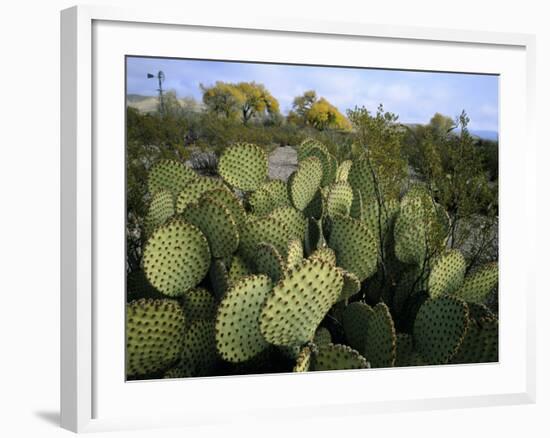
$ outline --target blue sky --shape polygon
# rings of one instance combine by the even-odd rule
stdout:
[[[292,100],[305,91],[312,89],[335,105],[344,113],[346,109],[364,105],[373,112],[381,102],[385,109],[399,115],[399,120],[404,123],[427,123],[436,111],[455,118],[464,108],[470,117],[470,129],[498,131],[498,77],[486,75],[399,71],[368,69],[258,64],[248,63],[129,57],[127,61],[127,92],[131,94],[156,95],[157,82],[146,78],[147,73],[156,73],[161,69],[166,75],[164,86],[167,90],[175,90],[179,97],[191,96],[200,101],[202,95],[198,84],[211,85],[218,81],[232,82],[253,81],[264,84],[279,101],[281,110],[285,115],[291,108]]]

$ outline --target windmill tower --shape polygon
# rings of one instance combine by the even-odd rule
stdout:
[[[165,80],[165,76],[163,72],[159,71],[156,75],[149,73],[147,75],[147,79],[156,78],[158,79],[158,88],[157,90],[159,94],[159,109],[161,114],[163,115],[164,113],[164,98],[162,84]]]

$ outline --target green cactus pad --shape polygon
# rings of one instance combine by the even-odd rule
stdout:
[[[460,251],[455,249],[444,252],[436,259],[430,273],[428,281],[428,290],[431,297],[434,298],[443,294],[450,294],[457,290],[463,282],[466,268],[466,262]]]
[[[304,160],[310,157],[314,157],[318,158],[321,164],[322,168],[322,177],[320,185],[323,187],[330,185],[335,179],[337,168],[337,163],[333,156],[328,153],[325,148],[322,148],[318,146],[314,146],[309,149],[307,153],[307,157]]]
[[[315,157],[310,157],[300,162],[298,169],[289,179],[289,197],[294,205],[298,210],[303,211],[313,199],[317,192],[323,175],[321,162]]]
[[[215,297],[219,300],[225,293],[229,287],[230,281],[226,266],[221,260],[216,259],[211,262],[209,273],[209,277],[210,283],[212,287],[212,291]]]
[[[373,314],[374,316],[374,310],[368,305],[362,302],[357,301],[351,303],[345,307],[342,318],[344,330],[348,343],[351,347],[364,354],[367,340],[367,329],[368,321]]]
[[[330,343],[332,343],[332,337],[330,332],[327,328],[323,327],[319,327],[316,331],[313,339],[313,343],[318,346]]]
[[[357,189],[353,188],[353,197],[352,204],[350,210],[350,216],[361,221],[363,220],[363,214],[364,208],[363,203],[362,196],[361,192]]]
[[[262,336],[259,325],[259,316],[264,302],[272,286],[271,280],[265,275],[245,277],[231,287],[224,296],[219,306],[216,321],[216,343],[218,351],[222,358],[230,362],[243,362],[253,357],[268,347],[266,340]]]
[[[477,303],[467,302],[469,313],[470,319],[471,319],[477,322],[485,318],[490,319],[497,319],[496,317],[489,309],[486,305]]]
[[[417,313],[413,328],[413,335],[415,346],[425,361],[431,364],[447,364],[457,351],[466,333],[469,315],[466,303],[454,297],[443,295],[436,298],[426,300],[422,305]]]
[[[198,201],[206,193],[218,189],[224,189],[223,183],[218,179],[207,177],[197,177],[197,178],[189,182],[178,195],[176,201],[176,212],[179,214],[183,213],[187,206]]]
[[[250,266],[246,263],[244,259],[237,255],[234,255],[232,259],[229,271],[229,280],[232,284],[238,281],[243,277],[252,274],[252,270]]]
[[[213,257],[218,258],[223,258],[229,256],[235,252],[239,243],[239,235],[236,224],[233,219],[229,211],[222,205],[208,198],[203,198],[196,204],[189,204],[183,213],[183,218],[188,222],[197,227],[206,237],[210,247],[210,251]]]
[[[251,144],[239,143],[225,149],[219,160],[218,170],[223,179],[232,186],[244,191],[253,191],[259,188],[263,184],[267,177],[268,169],[268,159],[264,150],[258,146]]]
[[[388,308],[384,303],[379,303],[373,308],[373,312],[370,316],[367,323],[367,330],[365,352],[365,356],[369,361],[373,368],[392,367],[395,365],[396,351],[396,334],[392,318]]]
[[[315,250],[309,257],[311,259],[315,259],[320,260],[333,266],[336,266],[336,255],[333,250],[329,247],[323,247]]]
[[[355,350],[345,345],[335,344],[330,343],[328,344],[320,345],[314,354],[311,362],[310,369],[312,371],[344,370],[355,369],[362,369],[369,368],[369,362]]]
[[[344,280],[344,284],[338,301],[346,300],[359,292],[361,288],[361,284],[358,278],[352,273],[340,268],[337,268],[341,270]]]
[[[159,190],[152,197],[148,212],[144,222],[145,232],[147,236],[153,232],[155,228],[163,224],[171,217],[175,214],[174,201],[172,193],[166,190]]]
[[[307,372],[310,368],[312,355],[311,348],[306,345],[299,353],[297,358],[296,363],[293,369],[293,372]]]
[[[352,218],[337,215],[333,218],[331,231],[329,239],[329,246],[335,251],[337,259],[337,265],[356,275],[359,281],[363,281],[376,272],[378,257],[378,240],[364,224],[357,220]]]
[[[181,363],[186,364],[196,370],[201,370],[203,373],[211,370],[218,358],[216,346],[215,323],[213,320],[199,320],[192,321],[186,330],[183,340],[183,345],[181,355]]]
[[[178,366],[167,371],[164,375],[163,379],[176,379],[192,377],[197,377],[195,369],[191,366],[179,364]]]
[[[354,191],[360,192],[363,204],[368,203],[375,199],[376,195],[374,178],[372,169],[368,159],[364,157],[354,161],[349,171],[348,180]]]
[[[189,182],[197,178],[197,176],[191,168],[180,162],[173,160],[161,160],[154,165],[149,172],[148,177],[148,187],[149,193],[153,194],[165,190],[169,192],[175,197],[186,187]]]
[[[327,215],[332,216],[339,214],[346,216],[349,215],[353,199],[353,191],[348,182],[342,181],[330,185],[326,203],[327,209]]]
[[[403,271],[401,276],[395,288],[392,305],[394,311],[397,315],[401,315],[405,308],[407,301],[411,295],[427,288],[427,275],[423,270],[416,266],[411,266],[411,267]]]
[[[463,339],[456,353],[449,362],[454,364],[481,363],[485,348],[485,344],[481,335],[481,330],[478,323],[474,320],[470,319]]]
[[[483,266],[473,273],[465,277],[463,285],[453,294],[456,296],[466,301],[474,303],[484,303],[488,295],[498,284],[498,267],[497,263],[490,263]]]
[[[175,300],[162,299],[158,300],[148,299],[140,299],[129,303],[126,307],[126,372],[128,376],[133,376],[156,372],[168,367],[177,360],[180,354],[185,324],[185,317],[181,305]]]
[[[335,268],[317,260],[307,260],[301,265],[288,272],[284,279],[279,282],[268,296],[261,313],[260,322],[261,331],[265,339],[270,343],[281,346],[299,345],[312,340],[315,331],[330,308],[336,301],[340,294],[343,284],[343,278],[341,272]]]
[[[414,349],[413,343],[413,339],[411,335],[404,333],[398,333],[396,339],[396,357],[395,366],[398,367],[421,366],[426,364],[419,355]]]
[[[271,198],[273,205],[273,209],[280,207],[290,206],[290,201],[288,198],[288,194],[287,187],[286,183],[280,180],[270,180],[261,187],[268,192]]]
[[[216,305],[214,297],[208,290],[201,288],[195,288],[185,292],[182,298],[184,306],[184,312],[188,321],[200,319],[209,320],[213,319],[216,312]]]
[[[239,250],[247,262],[253,262],[257,246],[261,243],[267,243],[273,245],[282,257],[286,259],[286,254],[288,242],[291,238],[291,232],[285,225],[270,217],[266,217],[249,221],[242,227],[240,237],[240,246]]]
[[[262,188],[260,188],[251,194],[248,201],[252,209],[253,214],[257,216],[263,216],[268,214],[272,211],[273,207],[273,201],[269,192]]]
[[[231,191],[224,187],[210,190],[204,193],[202,197],[211,199],[212,200],[223,205],[227,209],[229,210],[234,220],[239,228],[245,221],[246,213],[240,201]]]
[[[301,242],[298,240],[294,239],[290,241],[289,240],[287,254],[286,269],[291,269],[301,264],[304,258],[303,248]]]
[[[305,159],[310,156],[310,151],[315,148],[320,149],[323,153],[328,153],[326,147],[321,143],[316,140],[311,138],[307,138],[298,146],[297,151],[297,157],[299,162]]]
[[[319,219],[324,215],[325,203],[321,193],[320,189],[315,192],[313,198],[307,206],[303,211],[304,217],[309,218]]]
[[[395,249],[395,255],[401,262],[411,264],[422,265],[428,254],[426,231],[426,227],[423,218],[423,209],[420,203],[402,203],[400,210],[396,218],[394,229]]]
[[[156,289],[168,296],[177,296],[194,287],[202,280],[208,271],[210,263],[210,252],[207,240],[198,228],[179,219],[175,219],[160,227],[155,231],[145,246],[143,257],[144,270],[148,280]]]
[[[498,362],[499,358],[498,337],[498,320],[489,318],[483,318],[480,322],[481,331],[480,334],[483,341],[484,349],[479,362],[487,363],[492,362]]]
[[[299,211],[292,207],[279,207],[271,212],[269,216],[277,221],[287,227],[291,234],[292,238],[302,241],[305,234],[306,228],[306,220],[303,214]]]
[[[353,163],[351,160],[345,160],[338,166],[336,174],[336,181],[347,181],[348,179],[349,172]]]
[[[286,265],[283,259],[275,248],[269,244],[261,243],[257,248],[255,262],[256,272],[260,274],[264,274],[271,278],[274,283],[278,282],[283,277],[286,267]]]

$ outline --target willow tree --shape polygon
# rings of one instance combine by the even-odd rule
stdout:
[[[255,82],[225,83],[227,82],[218,81],[215,85],[208,87],[201,84],[201,88],[203,92],[203,102],[209,110],[217,114],[224,116],[229,119],[235,119],[240,117],[245,125],[254,117],[258,117],[275,116],[279,114],[279,103],[263,85]]]

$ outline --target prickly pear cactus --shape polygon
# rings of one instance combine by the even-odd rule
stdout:
[[[222,177],[227,183],[236,188],[245,191],[253,191],[259,188],[267,178],[268,164],[267,156],[264,150],[257,146],[252,144],[240,143],[228,148],[221,157],[219,161],[219,172]]]
[[[268,347],[269,345],[260,332],[260,314],[267,295],[271,291],[272,283],[268,276],[262,275],[245,277],[230,288],[220,303],[215,323],[217,349],[222,358],[230,362],[243,362],[253,357]]]
[[[146,245],[143,257],[144,270],[150,283],[161,292],[169,296],[181,296],[185,291],[194,287],[206,276],[210,263],[210,250],[206,238],[198,228],[180,219],[176,219],[156,229]]]
[[[343,286],[343,277],[340,271],[333,267],[317,260],[307,260],[301,265],[288,272],[284,279],[275,285],[267,297],[260,316],[260,326],[262,334],[267,341],[275,345],[287,346],[300,345],[312,340],[318,326],[328,311],[338,298]]]
[[[129,303],[126,307],[126,374],[132,376],[160,371],[174,363],[178,358],[182,349],[185,324],[185,317],[181,305],[173,300],[163,299],[159,300],[141,299]]]
[[[480,266],[471,262],[465,248],[455,248],[449,215],[436,200],[437,188],[416,184],[399,192],[387,190],[369,156],[368,147],[360,158],[338,162],[325,145],[308,138],[297,147],[298,169],[285,181],[268,179],[268,156],[260,146],[238,142],[221,153],[218,167],[219,177],[202,177],[185,164],[174,160],[162,160],[152,166],[147,179],[148,194],[143,203],[149,208],[139,223],[144,225],[139,234],[144,243],[139,266],[127,274],[126,365],[128,378],[179,378],[252,373],[297,372],[491,362],[498,361],[498,313],[491,300],[498,285],[498,266],[495,261]]]

